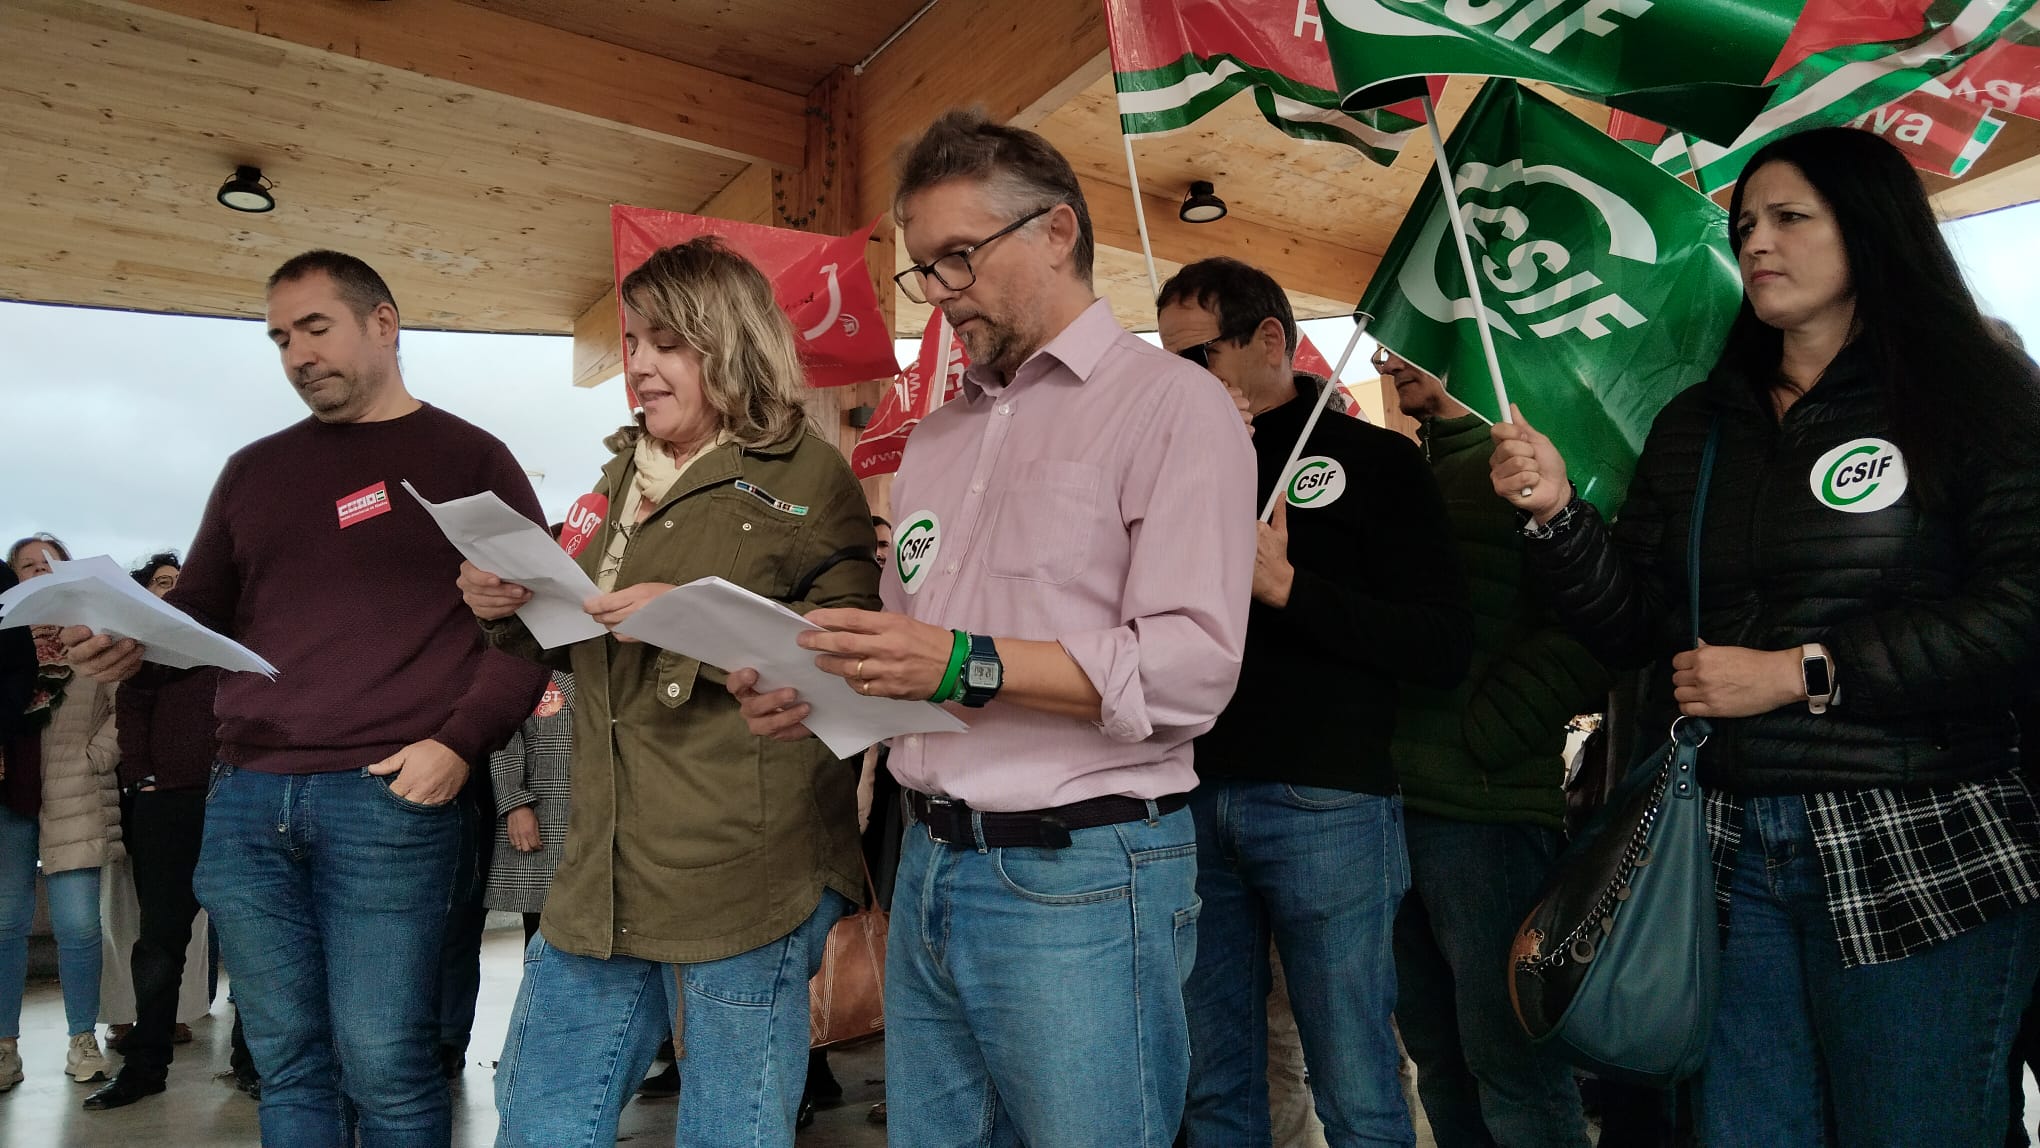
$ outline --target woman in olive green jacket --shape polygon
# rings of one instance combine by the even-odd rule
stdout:
[[[527,963],[496,1081],[500,1148],[614,1142],[618,1116],[672,1023],[683,1058],[679,1145],[790,1144],[808,1059],[808,988],[830,927],[862,894],[852,769],[814,742],[773,742],[750,735],[718,668],[612,635],[545,652],[513,615],[527,591],[465,565],[461,587],[493,644],[574,673],[579,687],[568,838]],[[671,586],[714,575],[798,609],[878,606],[873,532],[865,499],[842,454],[804,425],[794,337],[761,272],[710,238],[661,250],[625,280],[627,377],[644,408],[640,422],[608,440],[615,454],[597,486],[609,509],[577,559],[603,592],[585,608],[611,628]]]

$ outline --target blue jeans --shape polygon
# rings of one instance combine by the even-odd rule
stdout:
[[[615,1143],[620,1111],[639,1087],[679,1008],[682,1014],[682,1082],[675,1142],[681,1148],[789,1148],[806,1076],[810,1036],[809,981],[819,969],[830,928],[852,907],[839,893],[825,890],[815,911],[791,933],[752,950],[720,960],[675,966],[627,956],[596,958],[563,952],[536,935],[527,945],[523,974],[495,1084],[499,1117],[498,1148],[607,1148]]]
[[[1169,1148],[1180,1123],[1190,1053],[1181,989],[1197,946],[1196,849],[1190,814],[1182,809],[1165,816],[1075,831],[1067,848],[956,849],[932,841],[919,823],[908,826],[895,885],[885,986],[888,1135],[892,1148]]]
[[[459,814],[451,803],[427,807],[395,796],[386,780],[361,770],[297,776],[271,774],[215,765],[194,889],[216,926],[251,1054],[263,1080],[260,1120],[264,1144],[305,1148],[352,1146],[357,1121],[360,1148],[443,1148],[450,1140],[450,1107],[436,1055],[439,952],[460,840]]]
[[[2005,1063],[2040,963],[2040,902],[2005,912],[1982,925],[1897,961],[1844,969],[1826,903],[1823,866],[1814,846],[1803,797],[1747,798],[1742,843],[1735,865],[1718,1016],[1706,1063],[1694,1088],[1698,1137],[1704,1148],[1918,1148],[1996,1148],[2004,1142],[2009,1101]]]
[[[1414,1144],[1414,1130],[1398,1077],[1400,1060],[1391,1019],[1397,1002],[1392,936],[1397,909],[1409,881],[1400,798],[1275,783],[1210,782],[1191,795],[1198,847],[1198,892],[1204,903],[1195,968],[1186,987],[1193,1055],[1186,1124],[1191,1148],[1267,1148],[1271,1139],[1266,1076],[1266,1003],[1270,985],[1268,951],[1271,934],[1282,961],[1318,1114],[1333,1147]]]
[[[1578,1088],[1567,1065],[1531,1043],[1513,1014],[1503,973],[1514,932],[1530,909],[1562,843],[1558,832],[1532,825],[1470,823],[1410,811],[1404,825],[1413,883],[1395,923],[1395,946],[1399,992],[1398,1021],[1407,1050],[1418,1067],[1417,1082],[1426,1116],[1440,1148],[1586,1148],[1590,1142]]]
[[[69,870],[47,876],[47,889],[52,925],[58,949],[59,971],[69,1035],[93,1031],[97,1021],[102,968],[100,918],[100,871],[97,867]],[[27,964],[28,938],[35,913],[39,822],[0,806],[0,1039],[18,1038]]]

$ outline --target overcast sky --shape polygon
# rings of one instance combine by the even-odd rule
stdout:
[[[127,565],[161,548],[186,547],[220,465],[235,448],[306,416],[258,323],[0,303],[0,545],[38,530],[56,533],[80,556],[107,554]],[[407,332],[404,337],[405,378],[414,393],[495,433],[533,475],[541,501],[554,520],[592,483],[606,456],[599,442],[625,415],[619,382],[587,391],[569,385],[571,344],[567,338]],[[2033,347],[2040,347],[2040,292],[2033,291],[2033,267],[2040,264],[2040,204],[1958,222],[1947,229],[1986,310],[2007,317]],[[1311,336],[1328,358],[1338,355],[1351,323],[1328,320],[1309,324]],[[1346,378],[1365,373],[1364,361],[1355,361]]]

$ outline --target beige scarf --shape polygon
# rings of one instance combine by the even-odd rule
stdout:
[[[663,500],[695,462],[717,447],[732,440],[726,431],[718,434],[683,460],[676,460],[662,441],[647,433],[638,436],[633,449],[633,500],[618,512],[615,527],[598,568],[597,585],[604,594],[613,592],[624,556],[642,518]]]

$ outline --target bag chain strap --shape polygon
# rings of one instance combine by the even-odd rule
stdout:
[[[1541,956],[1524,955],[1516,960],[1517,972],[1542,978],[1545,973],[1563,966],[1571,959],[1586,963],[1596,956],[1595,931],[1612,932],[1612,918],[1618,905],[1628,899],[1630,883],[1636,869],[1649,864],[1648,841],[1668,785],[1676,749],[1674,745],[1655,782],[1644,813],[1625,848],[1620,865],[1598,898],[1592,911],[1551,951]]]

